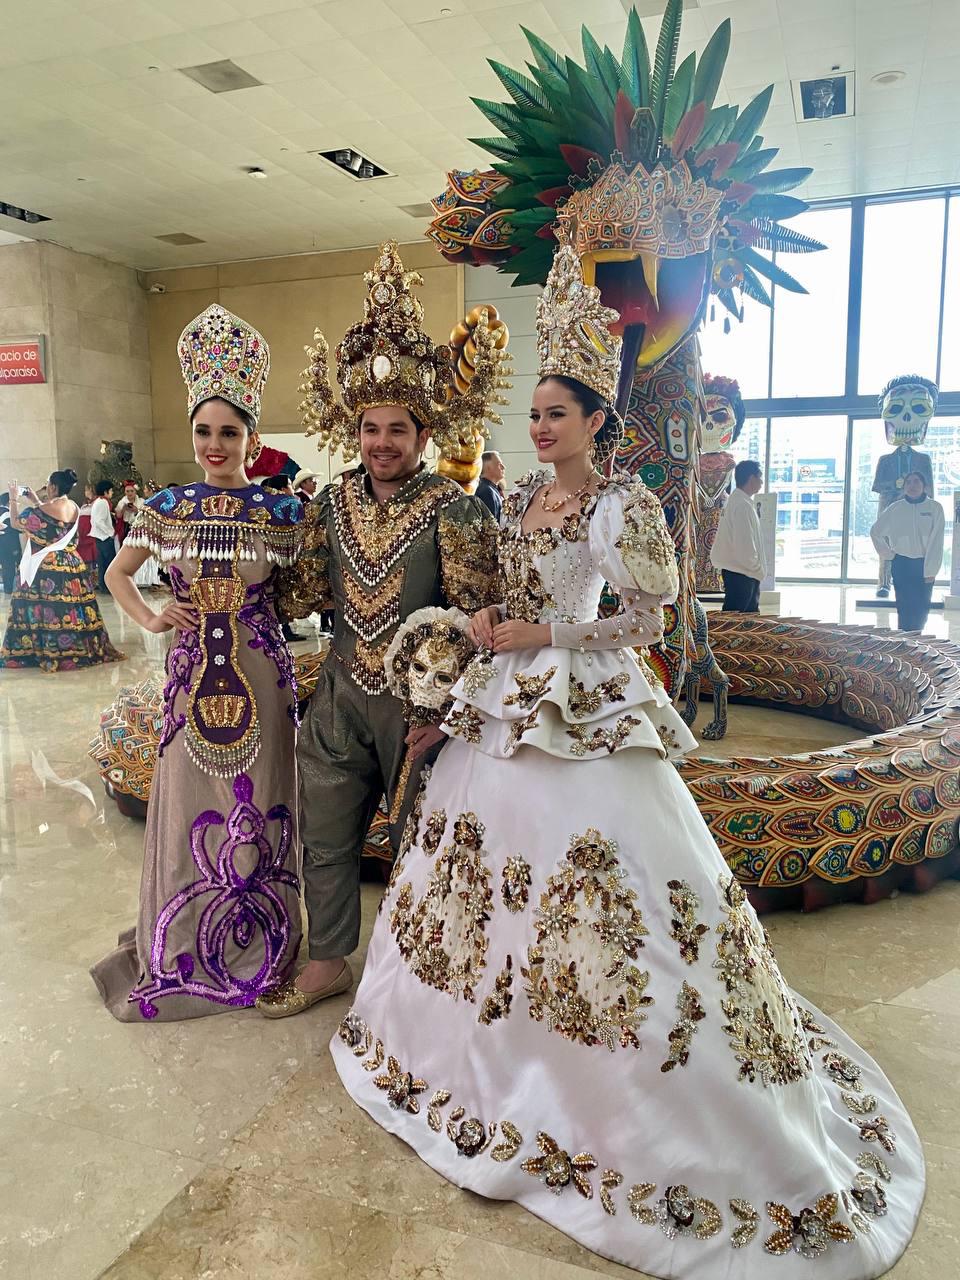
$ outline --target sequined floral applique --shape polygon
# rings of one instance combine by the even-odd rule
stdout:
[[[475,1002],[475,987],[485,967],[488,942],[485,930],[493,906],[492,875],[482,859],[484,828],[473,813],[461,813],[455,821],[453,838],[437,859],[422,898],[414,905],[411,884],[403,885],[389,920],[401,954],[420,981],[452,996]]]
[[[685,1066],[689,1059],[690,1048],[693,1037],[697,1029],[697,1023],[706,1016],[698,991],[684,981],[676,1002],[680,1017],[668,1035],[669,1049],[669,1056],[660,1069],[664,1074],[677,1066]]]
[[[613,1196],[613,1191],[621,1186],[624,1180],[623,1175],[617,1170],[607,1169],[602,1172],[600,1183],[600,1194],[601,1204],[605,1212],[611,1216],[616,1216],[617,1208]]]
[[[442,809],[438,809],[431,812],[425,823],[421,844],[424,853],[428,856],[434,856],[439,848],[443,838],[447,823],[446,812]]]
[[[497,1021],[505,1020],[509,1014],[513,998],[512,990],[513,976],[512,958],[508,955],[504,967],[496,979],[494,993],[485,997],[482,1002],[477,1021],[485,1026]]]
[[[550,684],[557,671],[557,666],[552,666],[540,676],[528,676],[518,672],[513,678],[517,686],[517,692],[503,697],[503,706],[509,706],[517,705],[526,711],[537,705],[549,690]]]
[[[404,1071],[395,1057],[389,1056],[387,1060],[387,1069],[385,1073],[375,1077],[374,1082],[377,1088],[386,1091],[389,1104],[393,1110],[405,1111],[411,1114],[418,1114],[420,1109],[418,1097],[427,1087],[426,1082]]]
[[[538,725],[540,710],[539,705],[534,707],[527,716],[522,719],[514,721],[511,725],[506,748],[507,754],[513,754],[522,741],[525,734]]]
[[[625,691],[629,684],[630,678],[626,672],[621,672],[589,689],[583,682],[570,675],[568,686],[568,703],[571,714],[576,718],[581,719],[600,711],[604,703],[620,703],[626,700]]]
[[[468,706],[450,712],[445,721],[445,727],[449,729],[453,735],[461,738],[473,745],[479,745],[482,740],[482,736],[485,720],[483,714],[472,707]]]
[[[702,905],[699,897],[687,881],[672,879],[667,884],[672,915],[670,936],[678,943],[681,958],[689,965],[698,960],[700,940],[709,930],[708,926],[697,921],[697,914]]]
[[[851,1118],[851,1122],[859,1129],[859,1134],[861,1142],[877,1142],[887,1153],[894,1153],[896,1149],[896,1135],[890,1131],[886,1118],[882,1115],[878,1115],[869,1120]]]
[[[571,1157],[550,1135],[542,1131],[537,1134],[537,1142],[541,1155],[523,1161],[521,1167],[527,1173],[542,1180],[549,1189],[559,1196],[570,1184],[586,1199],[593,1199],[593,1187],[587,1175],[597,1168],[598,1163],[592,1155],[584,1152]]]
[[[508,857],[501,874],[501,898],[506,909],[514,914],[522,910],[529,902],[529,888],[531,884],[531,865],[519,855]]]
[[[573,740],[570,750],[573,755],[580,757],[605,749],[610,755],[622,747],[628,738],[632,729],[642,723],[639,719],[633,716],[623,716],[617,722],[614,730],[595,729],[589,734],[585,726],[578,725],[567,731],[567,736]]]
[[[466,668],[462,677],[462,686],[468,697],[474,697],[499,675],[491,653],[482,650],[473,659]]]
[[[573,837],[557,873],[550,877],[534,916],[537,943],[527,948],[527,967],[522,968],[531,1019],[546,1022],[547,1029],[586,1046],[602,1044],[613,1052],[617,1046],[639,1048],[638,1028],[647,1016],[643,1010],[654,1002],[645,992],[650,975],[629,962],[636,959],[647,933],[633,890],[625,886],[626,874],[616,858],[617,846],[592,828],[583,835]]]
[[[737,1198],[729,1200],[729,1207],[740,1223],[731,1234],[730,1241],[732,1247],[739,1249],[751,1243],[756,1238],[760,1224],[760,1216],[758,1211],[750,1202]]]
[[[372,1043],[372,1033],[363,1018],[352,1010],[344,1016],[338,1028],[338,1034],[340,1038],[354,1056],[360,1058],[369,1053]]]
[[[713,964],[729,995],[720,1005],[728,1020],[723,1029],[739,1065],[739,1080],[759,1081],[764,1087],[794,1083],[809,1077],[814,1067],[804,1034],[800,1013],[782,977],[767,936],[746,899],[742,886],[732,876],[720,878],[719,888],[726,918],[718,926],[717,958]]]
[[[656,727],[657,733],[665,752],[679,752],[681,748],[677,732],[675,728],[661,724]]]
[[[855,1238],[853,1230],[841,1222],[835,1221],[839,1206],[839,1195],[831,1193],[820,1197],[812,1208],[807,1207],[794,1214],[783,1204],[768,1202],[767,1211],[778,1230],[765,1241],[765,1250],[776,1257],[792,1250],[807,1259],[815,1259],[823,1255],[832,1243],[848,1243]]]
[[[700,1240],[710,1239],[718,1233],[722,1226],[722,1218],[719,1210],[713,1202],[702,1197],[692,1196],[686,1185],[678,1184],[666,1187],[663,1196],[652,1206],[646,1203],[657,1187],[652,1182],[632,1185],[628,1194],[628,1204],[633,1217],[644,1225],[657,1226],[669,1240],[682,1236],[692,1236]]]

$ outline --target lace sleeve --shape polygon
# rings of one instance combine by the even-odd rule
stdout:
[[[555,647],[577,649],[581,652],[650,646],[659,642],[663,634],[663,609],[658,598],[642,592],[625,589],[620,591],[621,608],[609,617],[583,623],[567,623],[555,622],[551,624],[551,642]]]

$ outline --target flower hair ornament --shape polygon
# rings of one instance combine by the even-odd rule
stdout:
[[[484,421],[501,422],[491,406],[504,402],[500,396],[505,368],[505,328],[492,326],[488,311],[482,308],[470,335],[469,363],[472,377],[455,379],[454,357],[449,346],[434,344],[423,328],[423,306],[413,291],[424,283],[418,272],[405,270],[395,241],[380,246],[373,268],[363,276],[367,289],[363,318],[348,330],[335,351],[337,397],[330,379],[328,342],[318,328],[312,346],[305,347],[310,363],[302,374],[300,414],[305,434],[319,436],[318,445],[341,451],[348,462],[359,454],[359,421],[367,409],[395,403],[406,408],[431,434],[440,454],[452,453],[480,432],[488,434]]]

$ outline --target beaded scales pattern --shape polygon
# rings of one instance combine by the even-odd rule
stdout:
[[[178,350],[182,372],[187,387],[188,409],[190,415],[206,398],[219,397],[259,419],[261,410],[261,395],[270,370],[269,348],[260,333],[241,319],[218,305],[211,305],[186,327],[179,338]]]
[[[336,401],[328,369],[329,346],[320,329],[315,330],[313,346],[305,347],[310,363],[302,376],[300,414],[305,433],[319,436],[319,445],[341,450],[348,461],[357,456],[359,422],[365,410],[393,403],[404,407],[431,431],[435,444],[444,454],[473,439],[486,418],[499,422],[491,407],[498,402],[504,354],[501,338],[491,330],[485,309],[472,332],[475,353],[472,357],[473,376],[463,392],[455,387],[453,358],[449,346],[434,344],[423,328],[423,306],[412,290],[424,283],[418,272],[405,270],[395,241],[382,244],[373,268],[364,275],[367,290],[363,319],[349,329],[335,351],[336,375],[342,402]]]
[[[611,333],[610,328],[619,318],[616,311],[602,305],[598,288],[584,284],[582,269],[576,254],[570,246],[562,246],[557,253],[537,308],[537,342],[540,377],[559,375],[574,378],[588,386],[611,404],[615,398],[619,373],[622,340]]]

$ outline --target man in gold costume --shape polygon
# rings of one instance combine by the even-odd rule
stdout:
[[[360,922],[359,863],[367,831],[384,796],[391,811],[391,839],[396,849],[420,768],[443,739],[438,727],[405,723],[402,703],[388,691],[383,659],[399,625],[411,614],[428,606],[457,607],[469,614],[497,600],[496,526],[485,507],[453,481],[427,470],[422,457],[430,438],[441,449],[476,430],[494,399],[499,358],[483,323],[476,331],[476,374],[466,395],[454,395],[450,348],[435,345],[422,329],[422,307],[411,291],[423,279],[404,269],[395,243],[386,243],[366,277],[365,317],[348,331],[335,354],[342,403],[335,401],[329,378],[327,344],[318,331],[302,389],[308,394],[301,407],[307,431],[351,460],[359,451],[362,469],[323,490],[307,508],[303,555],[281,580],[281,608],[291,619],[329,608],[337,615],[331,650],[302,727],[298,751],[304,891],[309,920],[309,962],[299,974],[256,1003],[268,1017],[287,1017],[350,987],[353,977],[346,959],[358,946]],[[400,781],[407,756],[411,775],[405,789]]]

